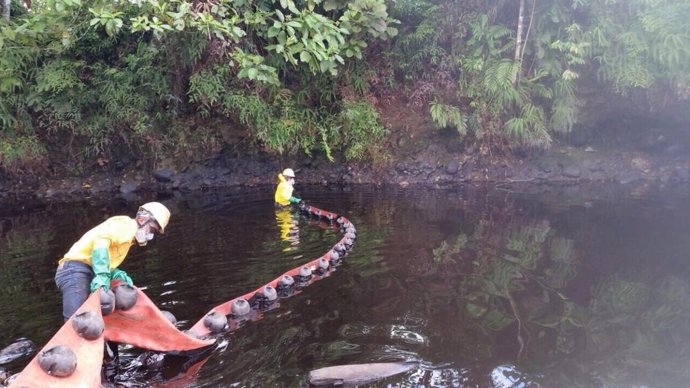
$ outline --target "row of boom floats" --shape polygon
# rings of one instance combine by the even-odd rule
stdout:
[[[107,292],[100,290],[92,294],[77,311],[56,333],[21,372],[7,379],[11,388],[101,388],[101,374],[105,341],[120,343],[151,351],[178,356],[189,356],[200,353],[207,354],[209,349],[216,343],[216,338],[233,329],[231,322],[249,314],[253,310],[266,309],[280,298],[285,298],[314,282],[327,276],[343,259],[352,248],[356,237],[356,228],[346,217],[311,206],[303,205],[299,210],[306,215],[328,223],[342,232],[342,238],[320,257],[290,270],[255,290],[214,307],[188,330],[180,331],[174,324],[175,320],[169,313],[160,311],[141,289],[115,281],[111,282],[111,290]]]

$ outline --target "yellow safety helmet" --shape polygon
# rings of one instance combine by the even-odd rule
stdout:
[[[167,207],[162,204],[158,202],[150,202],[140,206],[140,209],[144,209],[150,213],[156,221],[160,227],[160,231],[162,234],[169,221],[170,216],[170,212]]]
[[[295,175],[294,171],[290,168],[287,168],[283,170],[282,175],[286,177],[294,178],[295,176]]]

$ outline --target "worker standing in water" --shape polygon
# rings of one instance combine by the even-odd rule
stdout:
[[[133,282],[126,272],[118,268],[124,260],[134,242],[143,247],[157,234],[162,234],[169,222],[170,212],[164,205],[158,202],[150,202],[140,206],[134,218],[122,215],[110,217],[84,234],[59,261],[55,277],[56,284],[62,294],[62,313],[65,320],[70,318],[88,298],[91,293],[100,289],[109,290],[111,280],[120,280],[132,286]],[[106,343],[105,350],[106,359],[117,362],[118,354],[116,344]]]
[[[293,250],[295,245],[299,244],[299,235],[298,220],[293,215],[290,209],[290,204],[299,204],[303,201],[298,197],[294,196],[295,172],[290,168],[285,168],[282,173],[278,175],[279,182],[274,195],[276,214],[276,219],[281,232],[281,239],[292,245],[284,250]]]
[[[299,198],[293,195],[295,179],[295,172],[290,168],[285,168],[282,173],[278,175],[279,182],[275,192],[274,198],[276,207],[285,207],[293,203],[298,204],[303,201]]]

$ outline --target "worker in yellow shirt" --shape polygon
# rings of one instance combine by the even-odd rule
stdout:
[[[276,207],[284,207],[289,205],[292,203],[299,203],[303,201],[301,199],[293,195],[295,179],[295,172],[290,168],[285,168],[282,173],[278,175],[279,182],[275,192],[274,198]]]
[[[279,182],[274,196],[276,211],[276,219],[281,232],[281,239],[292,245],[284,250],[293,250],[295,245],[299,244],[299,230],[297,218],[293,216],[288,206],[293,203],[304,205],[303,201],[294,195],[295,172],[290,168],[285,168],[282,173],[278,175]]]
[[[84,234],[70,249],[59,262],[55,277],[55,281],[63,296],[63,316],[65,320],[69,319],[86,300],[90,294],[100,288],[109,289],[111,280],[119,279],[132,286],[132,280],[127,273],[119,268],[134,242],[144,247],[158,232],[162,234],[169,221],[170,212],[164,205],[158,202],[150,202],[140,206],[134,219],[127,216],[113,216]]]

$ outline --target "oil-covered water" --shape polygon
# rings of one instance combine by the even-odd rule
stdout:
[[[120,374],[110,386],[209,387],[306,386],[309,370],[335,365],[403,360],[420,361],[418,369],[371,385],[399,387],[620,386],[676,387],[688,385],[690,356],[690,197],[685,190],[651,190],[645,187],[567,188],[556,189],[531,186],[525,189],[510,188],[434,190],[414,189],[398,190],[301,188],[303,198],[317,207],[347,216],[357,228],[357,239],[351,252],[332,274],[243,322],[233,331],[218,337],[218,345],[203,359],[173,361],[162,370],[145,370],[139,350],[121,346]],[[166,232],[144,248],[134,247],[122,267],[159,307],[176,315],[181,329],[189,328],[214,306],[252,290],[292,268],[321,256],[342,237],[338,230],[326,223],[273,208],[271,188],[182,195],[161,199],[174,213]],[[87,229],[114,214],[133,215],[140,203],[154,198],[118,199],[110,201],[87,200],[67,203],[6,205],[0,212],[0,349],[23,336],[42,346],[62,324],[60,295],[53,281],[56,261]],[[13,372],[19,372],[31,354],[3,366]]]

